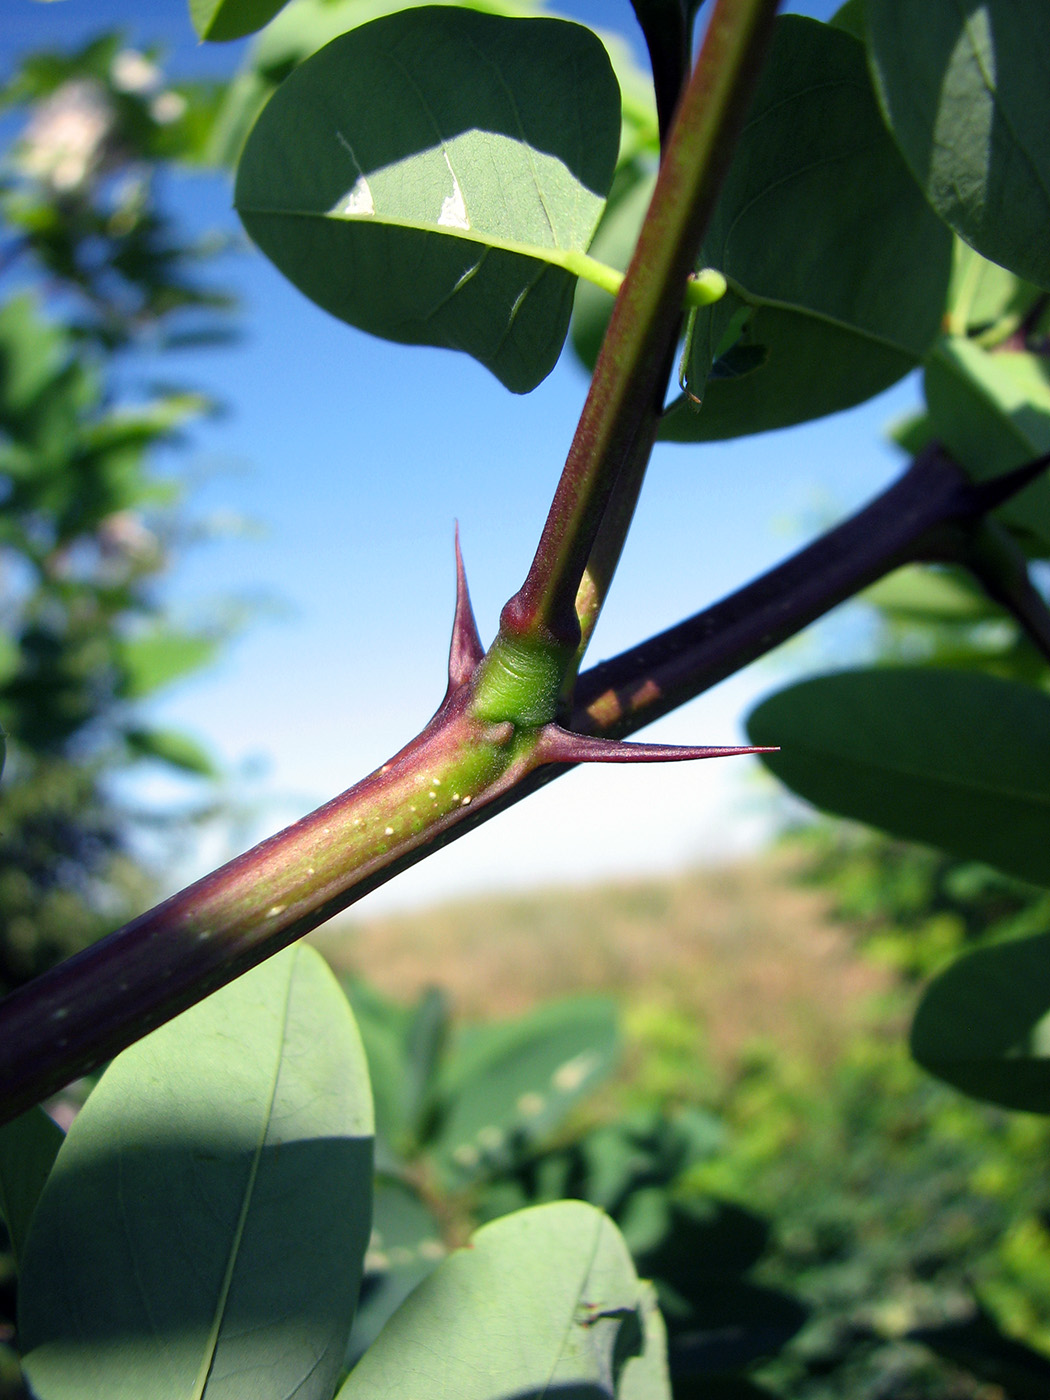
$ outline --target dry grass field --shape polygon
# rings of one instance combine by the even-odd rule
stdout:
[[[581,888],[560,888],[439,905],[425,912],[368,919],[366,911],[334,921],[314,938],[337,970],[357,973],[390,997],[407,1002],[434,983],[447,990],[456,1016],[474,1020],[514,1015],[545,999],[586,991],[605,991],[621,998],[626,1009],[651,1022],[665,1012],[678,1024],[694,1022],[707,1057],[727,1068],[750,1042],[774,1043],[815,1063],[833,1064],[843,1043],[866,1018],[870,994],[880,988],[880,975],[853,955],[846,934],[829,915],[826,897],[793,882],[791,865],[782,857],[768,857],[729,866],[694,870],[678,877]]]

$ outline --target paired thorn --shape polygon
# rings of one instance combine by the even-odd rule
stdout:
[[[684,761],[778,751],[774,747],[754,746],[686,746],[628,742],[578,734],[552,723],[544,726],[540,733],[535,756],[540,763],[616,762],[621,763]]]
[[[448,689],[446,698],[470,680],[476,668],[485,655],[485,650],[480,638],[470,598],[460,544],[458,520],[455,529],[456,584],[456,603],[448,665]]]
[[[538,764],[603,762],[624,763],[686,761],[778,751],[773,746],[688,746],[629,742],[575,733],[551,722],[540,727],[532,759]],[[448,687],[446,699],[470,681],[485,655],[471,603],[460,544],[458,521],[455,530],[456,602],[448,666]]]

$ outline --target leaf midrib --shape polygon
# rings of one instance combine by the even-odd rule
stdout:
[[[292,984],[297,959],[292,959],[289,964],[276,1058],[266,1108],[261,1118],[260,1131],[254,1150],[241,1208],[230,1246],[226,1269],[215,1308],[213,1321],[206,1343],[200,1369],[193,1388],[191,1400],[203,1399],[217,1352],[219,1339],[256,1185],[261,1158],[272,1120],[275,1100],[281,1074],[284,1047],[286,1043]]]

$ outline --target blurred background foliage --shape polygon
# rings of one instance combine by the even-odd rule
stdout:
[[[567,1194],[595,1201],[617,1218],[643,1272],[656,1279],[669,1324],[676,1399],[1027,1400],[1050,1393],[1050,1129],[1043,1118],[977,1103],[934,1081],[908,1057],[905,1032],[922,984],[971,946],[1047,930],[1050,895],[992,871],[841,823],[805,822],[785,832],[776,877],[817,890],[851,957],[874,971],[849,1044],[825,1056],[748,1034],[729,1054],[703,1054],[692,1005],[662,999],[655,1013],[644,985],[542,1005],[513,1021],[463,1023],[437,990],[405,1008],[355,977],[346,981],[369,1052],[381,1129],[376,1221],[351,1363],[399,1301],[478,1220]],[[180,484],[153,469],[154,449],[182,441],[195,416],[215,410],[204,395],[179,388],[128,396],[123,369],[142,346],[208,345],[231,335],[233,305],[206,268],[218,245],[184,240],[158,193],[166,168],[235,149],[256,106],[302,55],[279,26],[223,104],[216,88],[168,84],[154,54],[133,52],[109,34],[75,54],[30,57],[0,92],[0,106],[17,133],[0,170],[0,719],[9,736],[0,825],[0,991],[7,991],[141,909],[158,885],[155,872],[135,852],[135,813],[118,797],[113,777],[146,762],[201,779],[198,817],[214,805],[214,761],[193,738],[144,723],[138,702],[213,659],[227,638],[218,629],[176,625],[164,597],[164,576],[188,530]],[[962,573],[948,569],[903,570],[870,592],[877,659],[973,667],[1044,686],[1047,668],[1027,641]],[[1,1262],[0,1395],[22,1394],[10,1348],[14,1274]],[[172,834],[185,811],[149,821]]]
[[[174,554],[190,532],[181,485],[154,468],[155,450],[180,443],[193,419],[216,408],[201,393],[169,386],[155,391],[129,388],[138,350],[207,343],[231,334],[233,303],[204,273],[215,247],[186,240],[165,211],[157,189],[171,164],[196,160],[210,124],[213,92],[167,85],[152,55],[131,51],[112,33],[71,54],[43,53],[28,58],[0,92],[5,128],[15,134],[0,168],[0,569],[3,581],[0,645],[0,720],[10,735],[0,831],[0,990],[7,991],[138,911],[157,887],[150,871],[131,849],[132,814],[112,783],[115,776],[146,762],[208,781],[216,776],[212,759],[194,738],[145,724],[138,702],[210,661],[224,638],[214,629],[179,627],[169,612],[162,588]],[[147,820],[172,834],[179,819],[155,811]],[[203,788],[196,805],[202,813],[210,802]]]

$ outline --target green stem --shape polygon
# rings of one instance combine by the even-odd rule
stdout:
[[[618,295],[624,283],[625,275],[613,267],[597,260],[587,254],[568,249],[556,257],[548,255],[547,260],[553,262],[605,291],[614,297]],[[688,309],[705,307],[720,299],[728,289],[725,277],[715,269],[705,268],[690,275],[685,282],[682,304]]]
[[[574,601],[611,496],[627,462],[638,449],[640,424],[662,401],[666,356],[678,337],[682,297],[753,90],[776,11],[776,0],[718,0],[697,64],[684,93],[661,164],[650,208],[610,321],[581,417],[531,568],[520,591],[507,603],[501,618],[501,634],[552,643],[574,656],[581,634]]]

